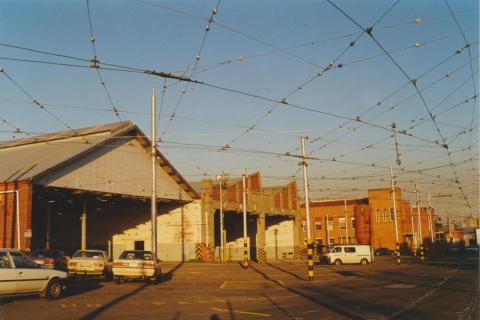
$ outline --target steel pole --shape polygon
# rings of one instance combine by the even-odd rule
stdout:
[[[416,256],[417,242],[417,238],[416,233],[414,227],[414,221],[412,207],[410,204],[410,211],[411,225],[411,229],[413,245],[413,252],[414,256]]]
[[[153,87],[152,91],[151,104],[151,163],[152,181],[151,204],[151,248],[153,260],[157,261],[158,257],[157,256],[157,206],[156,199],[157,201],[156,182],[156,119],[156,101],[155,90]]]
[[[394,227],[395,231],[396,251],[396,261],[399,266],[400,262],[401,264],[400,255],[399,236],[398,233],[397,212],[396,207],[395,184],[394,179],[393,170],[392,166],[390,166],[391,185],[392,191],[392,196],[394,215]]]
[[[421,221],[421,217],[419,203],[420,203],[419,199],[419,196],[418,187],[416,183],[415,186],[416,202],[417,208],[418,228],[418,235],[420,251],[420,259],[423,264],[424,259],[423,242],[422,228]]]
[[[220,211],[220,256],[221,262],[224,262],[224,226],[223,205],[223,179],[223,174],[220,178],[219,195],[220,199],[219,203]]]
[[[305,145],[305,137],[302,136],[301,139],[302,157],[303,175],[304,185],[305,201],[305,205],[307,228],[307,245],[308,263],[307,261],[308,269],[308,275],[309,281],[313,281],[314,277],[313,260],[313,245],[311,236],[310,225],[309,199],[308,190],[308,180],[307,167]]]
[[[247,169],[243,168],[242,173],[242,183],[243,205],[243,227],[244,249],[244,255],[243,264],[244,268],[248,268],[248,253],[247,232],[247,210],[246,205],[247,207],[246,194],[246,170]]]
[[[428,202],[428,218],[430,237],[431,242],[433,245],[434,241],[433,226],[431,211],[432,207],[431,206],[431,200],[430,193],[429,191],[427,200]]]
[[[347,204],[346,191],[344,194],[344,212],[346,224],[345,227],[346,239],[346,243],[348,246],[349,242],[348,227],[349,224],[348,221]]]

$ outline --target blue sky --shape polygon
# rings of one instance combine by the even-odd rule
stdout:
[[[177,111],[158,147],[190,181],[200,180],[205,173],[209,178],[224,170],[237,177],[244,166],[251,172],[260,170],[268,184],[284,184],[294,176],[300,177],[298,159],[254,152],[259,150],[273,153],[298,152],[299,136],[304,135],[321,140],[306,144],[310,155],[330,161],[312,160],[310,168],[312,198],[339,198],[346,192],[352,197],[365,195],[367,188],[389,186],[387,166],[393,165],[396,170],[431,169],[424,172],[398,173],[398,183],[407,198],[412,199],[412,184],[418,181],[423,199],[428,191],[435,195],[452,195],[433,199],[441,214],[454,213],[460,216],[471,212],[462,198],[466,196],[478,215],[478,111],[472,116],[476,99],[453,107],[478,92],[478,1],[448,1],[470,45],[471,66],[467,48],[455,55],[456,50],[465,46],[465,42],[444,1],[403,1],[398,2],[373,29],[373,35],[413,80],[433,68],[416,82],[428,106],[436,117],[441,134],[447,138],[473,127],[472,133],[462,134],[449,145],[462,190],[453,182],[455,178],[446,150],[434,144],[402,135],[398,136],[402,165],[395,166],[395,146],[388,130],[353,122],[341,128],[342,119],[281,104],[268,113],[275,103],[199,85],[186,85],[168,80],[163,103],[160,98],[164,79],[141,74],[100,70],[115,106],[121,110],[120,118],[134,122],[146,133],[150,132],[148,115],[151,88],[156,87],[160,111],[159,134],[167,127],[171,113]],[[203,46],[196,71],[192,76],[191,70],[205,34],[206,21],[218,1],[181,1],[135,0],[121,1],[89,0],[98,59],[102,62],[135,67],[182,73],[202,81],[277,100],[281,100],[329,64],[359,35],[360,29],[326,1],[221,1]],[[414,87],[410,85],[384,100],[408,80],[384,54],[369,36],[363,35],[330,69],[287,98],[289,103],[352,118],[381,102],[360,119],[385,127],[394,122],[409,133],[428,141],[440,140],[438,133]],[[93,57],[86,1],[0,1],[0,42],[88,59]],[[117,121],[108,98],[94,70],[14,61],[1,59],[0,66],[30,94],[73,128]],[[61,123],[33,105],[27,96],[4,77],[0,77],[0,116],[27,132],[50,132],[64,129]],[[334,2],[364,27],[370,26],[395,2],[391,1],[339,1]],[[0,57],[86,64],[82,62],[0,46]],[[232,149],[226,152],[181,146],[177,143],[216,146],[229,144]],[[0,126],[0,140],[12,139],[12,128],[3,122]],[[408,128],[423,119],[428,120],[413,129]],[[249,152],[236,152],[233,148],[249,149]],[[244,130],[254,124],[255,128],[246,134]],[[349,162],[340,163],[332,158]]]

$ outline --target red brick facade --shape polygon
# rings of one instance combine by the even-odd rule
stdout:
[[[31,239],[30,237],[25,237],[27,230],[31,235],[32,191],[32,187],[30,183],[26,181],[17,181],[19,182],[0,183],[0,247],[7,248],[17,248],[17,236],[18,238],[16,217],[17,207],[17,193],[19,197],[18,199],[20,222],[20,248],[25,249],[30,247]],[[16,190],[19,192],[10,192]]]
[[[323,245],[328,242],[337,244],[346,243],[347,235],[349,243],[370,244],[375,248],[384,247],[395,249],[395,229],[391,188],[368,190],[368,198],[347,200],[346,213],[343,200],[321,201],[311,201],[310,206],[310,214],[312,238]],[[399,242],[402,247],[411,249],[414,245],[412,234],[412,216],[413,218],[413,232],[417,233],[418,225],[418,218],[416,206],[411,209],[409,203],[401,198],[401,190],[397,187],[395,191],[398,232]],[[422,236],[424,243],[430,241],[429,221],[427,208],[420,208]],[[431,217],[433,233],[435,233],[435,217],[434,212],[432,208]],[[301,215],[305,222],[305,206],[301,205]],[[330,231],[326,229],[327,217],[330,222]],[[306,239],[306,229],[304,225],[302,238]],[[348,229],[345,229],[345,215],[348,220]],[[327,234],[329,239],[327,242]]]

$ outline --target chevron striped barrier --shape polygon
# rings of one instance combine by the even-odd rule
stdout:
[[[300,246],[295,246],[294,251],[294,259],[301,259],[302,257],[302,247]]]
[[[257,259],[259,263],[266,263],[266,252],[264,248],[257,248]]]
[[[198,261],[203,261],[203,257],[204,247],[205,245],[202,243],[196,243],[195,246],[195,259]]]

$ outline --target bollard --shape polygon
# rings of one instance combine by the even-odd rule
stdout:
[[[244,257],[243,266],[244,268],[248,268],[248,253],[247,242],[244,242]]]
[[[400,265],[401,261],[400,256],[400,246],[398,242],[396,244],[396,261],[397,265]]]
[[[308,242],[307,248],[308,262],[308,275],[309,281],[313,281],[314,280],[313,261],[313,244],[310,239]]]

